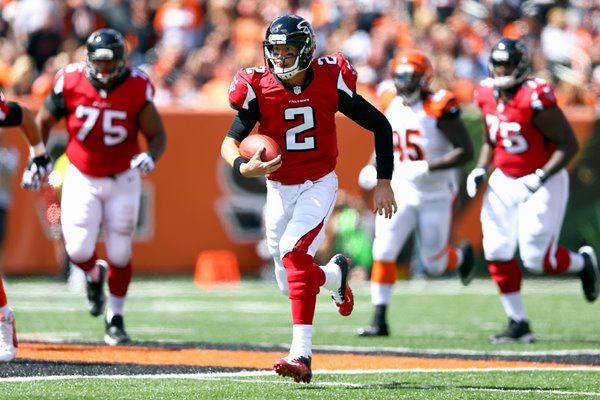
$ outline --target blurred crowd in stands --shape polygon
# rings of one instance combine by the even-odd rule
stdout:
[[[228,109],[227,91],[232,78],[238,68],[263,65],[262,41],[268,21],[279,15],[291,12],[301,15],[311,21],[317,33],[317,51],[319,55],[342,51],[351,59],[359,73],[359,91],[370,100],[374,99],[378,83],[388,77],[389,62],[398,49],[415,47],[430,55],[436,72],[435,88],[453,89],[463,104],[471,103],[473,89],[477,82],[487,76],[487,63],[490,47],[502,36],[523,37],[533,56],[535,74],[553,83],[561,106],[576,105],[595,106],[600,93],[600,0],[269,0],[3,0],[0,5],[0,85],[9,98],[20,94],[43,98],[50,89],[54,73],[69,62],[83,60],[85,53],[83,44],[90,33],[100,27],[110,27],[122,31],[128,44],[131,65],[141,68],[150,75],[157,88],[156,103],[159,107],[172,105],[195,109]]]

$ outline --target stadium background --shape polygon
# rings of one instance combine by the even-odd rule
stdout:
[[[166,124],[169,141],[167,151],[154,173],[144,180],[144,208],[134,247],[135,272],[151,274],[191,273],[201,251],[228,250],[237,255],[243,273],[256,273],[262,264],[254,249],[260,237],[260,213],[263,201],[261,183],[236,180],[220,160],[219,147],[233,114],[227,107],[227,92],[231,78],[238,68],[262,64],[261,41],[267,21],[277,15],[292,11],[307,17],[317,30],[318,54],[342,51],[352,60],[359,73],[359,92],[376,103],[377,85],[388,76],[387,63],[396,49],[416,46],[431,55],[437,74],[434,86],[453,89],[463,104],[464,116],[476,146],[480,142],[481,122],[471,100],[473,85],[487,74],[487,51],[501,35],[522,37],[531,49],[535,73],[554,83],[559,101],[573,124],[583,149],[570,167],[573,189],[561,240],[573,249],[586,242],[600,249],[600,209],[598,191],[598,132],[595,108],[600,86],[600,12],[595,2],[480,1],[356,1],[336,0],[258,1],[248,0],[90,1],[8,0],[0,4],[0,85],[9,98],[22,101],[35,111],[50,88],[52,77],[60,66],[83,58],[82,45],[91,31],[104,25],[124,31],[130,51],[129,62],[149,73],[157,89],[156,102]],[[9,213],[4,271],[8,274],[57,274],[60,268],[46,215],[47,193],[28,193],[18,188],[20,172],[28,155],[18,132],[5,131],[2,143],[20,149],[20,164],[10,183],[14,200]],[[340,189],[357,195],[356,175],[369,156],[372,140],[370,135],[341,115],[338,120]],[[460,194],[454,240],[469,239],[480,247],[479,199],[470,202]],[[50,144],[56,155],[65,142],[61,126],[53,133]]]

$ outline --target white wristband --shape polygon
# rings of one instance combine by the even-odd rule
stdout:
[[[34,145],[30,146],[29,151],[30,149],[30,158],[34,158],[40,156],[41,156],[46,153],[46,149],[44,144],[43,141],[41,141]]]

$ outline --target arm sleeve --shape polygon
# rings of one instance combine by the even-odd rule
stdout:
[[[22,111],[21,107],[18,103],[10,101],[12,102],[8,102],[9,107],[9,111],[5,119],[0,121],[0,127],[13,127],[20,126],[22,121]]]
[[[58,120],[67,115],[66,105],[62,93],[58,93],[51,91],[44,101],[44,107]]]
[[[390,124],[386,117],[376,108],[362,97],[355,92],[352,97],[341,91],[338,91],[340,102],[340,111],[349,118],[362,127],[373,132],[375,137],[375,147],[377,174],[377,179],[391,179],[393,171],[393,146],[392,129]]]
[[[234,118],[228,131],[227,136],[232,138],[240,142],[251,133],[258,120],[250,113],[239,110]]]

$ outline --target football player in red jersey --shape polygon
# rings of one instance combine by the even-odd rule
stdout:
[[[433,69],[427,56],[419,50],[412,49],[400,52],[393,58],[391,75],[394,85],[390,90],[394,96],[389,104],[384,105],[386,116],[392,125],[396,157],[392,185],[394,192],[400,195],[397,200],[399,211],[390,219],[376,217],[371,278],[371,301],[375,309],[373,320],[369,326],[358,330],[358,335],[363,337],[388,336],[389,332],[386,315],[396,277],[396,261],[400,252],[413,231],[418,235],[419,252],[424,270],[431,276],[439,276],[450,271],[458,271],[461,281],[466,285],[473,279],[474,265],[471,245],[465,241],[458,247],[450,246],[450,237],[454,200],[458,191],[457,172],[455,168],[471,160],[473,156],[473,146],[468,132],[460,117],[460,108],[453,93],[446,90],[432,91],[429,86],[433,76]],[[375,183],[366,177],[374,175],[375,166],[370,164],[363,168],[359,176],[359,186],[369,191]],[[384,91],[382,99],[388,97]]]
[[[599,276],[596,255],[591,246],[584,246],[575,252],[560,246],[558,241],[568,199],[569,177],[565,167],[579,149],[572,129],[556,101],[552,87],[543,80],[530,76],[530,61],[526,47],[521,40],[502,38],[492,49],[489,63],[490,77],[480,83],[475,94],[476,101],[482,111],[486,129],[477,166],[467,177],[467,193],[473,198],[492,165],[496,167],[488,179],[488,188],[484,195],[481,217],[484,253],[491,276],[498,286],[502,304],[510,322],[505,330],[489,337],[492,343],[515,342],[531,342],[535,340],[530,328],[520,293],[522,276],[515,255],[518,246],[523,266],[531,272],[550,275],[565,273],[577,274],[581,280],[584,294],[589,303],[595,301],[599,293]]]
[[[37,128],[33,114],[24,106],[16,102],[6,100],[4,94],[0,91],[0,127],[20,127],[30,148],[30,160],[23,174],[21,186],[30,190],[37,190],[42,186],[52,169],[52,162],[46,151],[42,136]],[[0,269],[0,362],[7,362],[12,360],[16,357],[18,346],[13,309],[9,307],[6,293],[3,283]],[[4,240],[4,225],[0,229],[0,241]]]
[[[393,149],[391,127],[383,114],[355,92],[357,75],[350,62],[340,53],[313,59],[316,46],[314,32],[308,21],[296,15],[284,15],[273,20],[268,27],[263,45],[266,66],[242,69],[234,77],[229,93],[230,105],[238,111],[222,144],[221,153],[223,158],[238,173],[246,177],[267,176],[267,203],[265,220],[267,243],[276,265],[276,276],[280,289],[290,297],[292,311],[293,335],[289,355],[277,361],[273,367],[278,375],[291,377],[296,381],[310,382],[312,374],[311,369],[313,320],[317,295],[322,285],[330,292],[340,314],[349,316],[353,307],[353,295],[348,283],[348,261],[343,254],[336,254],[326,266],[319,266],[314,262],[313,257],[325,234],[324,228],[334,208],[338,185],[335,169],[338,151],[335,121],[335,114],[340,111],[363,127],[374,132],[377,157],[377,185],[374,197],[375,210],[389,218],[397,209],[390,183],[393,167]],[[259,122],[258,132],[273,137],[282,150],[282,154],[267,163],[260,160],[261,149],[247,162],[239,155],[239,144]]]
[[[120,33],[111,29],[101,29],[90,34],[86,44],[87,50],[86,61],[67,65],[56,74],[53,87],[37,116],[37,123],[46,141],[52,127],[64,116],[69,137],[66,152],[70,164],[65,174],[61,202],[61,224],[67,253],[71,262],[86,272],[88,307],[91,315],[98,316],[104,312],[106,301],[103,286],[107,276],[109,293],[105,340],[108,345],[122,344],[130,340],[124,328],[123,309],[132,274],[131,257],[132,237],[137,224],[141,190],[140,174],[150,173],[165,150],[166,136],[161,119],[153,102],[154,86],[142,71],[126,67],[124,39]],[[107,262],[97,258],[95,249],[101,226],[106,250]],[[147,151],[141,152],[137,131],[142,133],[147,142]]]

